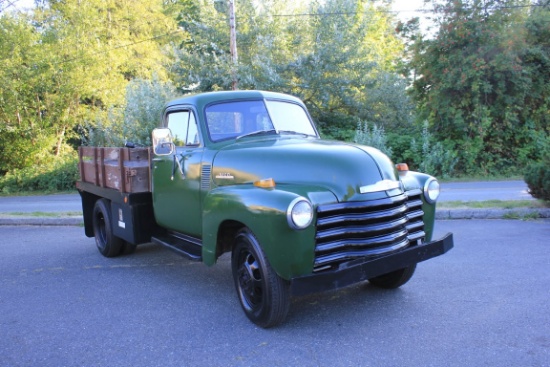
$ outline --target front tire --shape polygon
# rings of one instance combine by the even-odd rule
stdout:
[[[93,213],[93,227],[96,245],[101,254],[106,257],[114,257],[120,254],[124,244],[124,242],[121,238],[117,237],[113,234],[111,223],[112,223],[110,205],[109,201],[105,199],[100,199],[95,202]]]
[[[268,328],[281,323],[286,317],[290,304],[290,298],[289,283],[277,275],[270,265],[254,235],[247,229],[240,231],[236,236],[232,256],[232,271],[236,289],[242,307],[247,317],[254,323],[264,328]]]
[[[410,266],[403,269],[397,270],[374,278],[368,279],[371,284],[380,288],[391,289],[395,289],[403,285],[409,281],[413,275],[416,268],[416,264]]]

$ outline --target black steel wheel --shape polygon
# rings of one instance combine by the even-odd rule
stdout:
[[[121,252],[124,242],[123,240],[113,234],[111,223],[111,214],[109,201],[105,199],[100,199],[95,202],[93,213],[93,226],[96,245],[100,253],[106,257],[111,257],[118,256]]]
[[[256,324],[264,328],[268,328],[281,323],[286,317],[290,304],[290,298],[289,283],[277,275],[270,265],[254,235],[249,230],[244,229],[237,234],[232,254],[232,269],[235,285],[241,305],[247,317]]]
[[[367,280],[373,285],[381,288],[392,289],[398,288],[406,283],[410,280],[414,273],[416,268],[416,264],[410,266],[403,269],[398,270]]]

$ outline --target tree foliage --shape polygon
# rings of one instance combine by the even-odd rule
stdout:
[[[163,13],[163,2],[159,0],[124,1],[106,0],[75,1],[47,0],[39,1],[32,13],[4,13],[0,15],[0,59],[3,64],[0,74],[1,90],[0,97],[0,174],[12,170],[49,162],[73,150],[68,141],[77,137],[78,126],[102,121],[107,123],[105,117],[111,110],[123,108],[125,104],[125,89],[129,81],[136,78],[150,78],[153,73],[166,80],[168,75],[166,67],[169,62],[162,48],[170,40],[181,38],[183,33],[177,30],[174,20]]]
[[[446,148],[460,152],[458,169],[466,173],[508,172],[510,167],[515,167],[537,158],[540,151],[536,144],[548,134],[550,104],[549,83],[550,77],[548,37],[548,26],[550,19],[549,5],[529,7],[529,2],[521,0],[496,1],[492,0],[448,0],[435,4],[437,32],[434,38],[416,40],[411,66],[415,71],[413,95],[423,118],[427,118],[436,137],[443,141]]]
[[[396,161],[409,161],[413,167],[433,173],[506,173],[539,159],[548,143],[550,112],[550,7],[547,0],[434,0],[436,32],[422,35],[417,19],[397,26],[400,37],[395,33],[395,20],[388,7],[391,1],[350,0],[236,0],[238,63],[233,64],[229,51],[228,2],[207,0],[38,0],[33,12],[1,12],[0,17],[0,175],[18,177],[30,167],[53,167],[53,163],[69,161],[82,136],[87,144],[119,145],[128,140],[147,145],[150,129],[156,125],[161,105],[176,94],[231,89],[233,76],[237,76],[239,89],[263,89],[289,93],[303,98],[324,137],[345,140],[381,136]]]
[[[325,137],[353,140],[356,117],[389,127],[410,125],[413,107],[405,93],[405,80],[395,73],[396,59],[401,53],[402,42],[396,37],[387,8],[380,8],[365,0],[327,0],[324,4],[284,0],[272,0],[260,3],[250,0],[239,1],[237,18],[239,63],[235,67],[230,60],[227,26],[227,10],[224,4],[201,0],[200,5],[181,17],[180,24],[191,36],[191,40],[175,50],[178,61],[176,65],[176,83],[191,91],[230,89],[233,71],[237,73],[239,89],[263,89],[284,92],[299,96],[304,100]]]
[[[118,109],[110,109],[106,115],[100,117],[93,123],[89,123],[81,128],[82,141],[84,145],[106,147],[131,145],[138,146],[149,146],[151,142],[151,131],[159,125],[163,108],[166,102],[178,96],[176,90],[170,82],[162,82],[156,75],[151,80],[141,79],[134,79],[127,84],[126,91],[126,104],[124,110]]]

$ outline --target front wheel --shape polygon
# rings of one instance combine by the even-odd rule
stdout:
[[[93,213],[93,227],[96,245],[101,254],[106,257],[111,257],[118,256],[121,252],[124,242],[121,238],[117,237],[113,234],[111,216],[110,204],[108,200],[104,199],[100,199],[95,202]]]
[[[285,318],[289,310],[290,298],[289,283],[277,275],[270,265],[254,235],[246,229],[237,234],[232,254],[232,271],[235,285],[241,305],[247,317],[253,322],[259,326],[267,328],[280,324]]]
[[[413,275],[416,268],[416,264],[415,264],[408,267],[398,270],[376,277],[368,279],[369,282],[375,286],[382,288],[390,289],[394,289],[399,287],[403,285],[409,281]]]

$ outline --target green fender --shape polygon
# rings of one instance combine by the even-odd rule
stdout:
[[[423,220],[424,222],[424,230],[426,234],[426,242],[432,241],[433,232],[434,228],[436,204],[432,204],[426,201],[424,193],[424,185],[432,176],[423,173],[412,171],[399,172],[399,176],[403,184],[406,191],[417,189],[421,190],[424,194],[421,195],[423,204],[422,208],[424,212]]]
[[[218,234],[220,226],[226,221],[236,221],[249,228],[257,238],[272,267],[278,275],[287,280],[293,277],[311,273],[313,268],[315,240],[315,214],[311,225],[304,230],[295,230],[290,227],[287,220],[287,210],[290,203],[297,197],[304,197],[310,200],[315,205],[315,201],[335,201],[334,194],[312,190],[302,187],[292,187],[269,189],[258,188],[251,185],[239,185],[219,187],[209,192],[204,199],[203,224],[203,262],[208,265],[212,265],[216,262]]]

